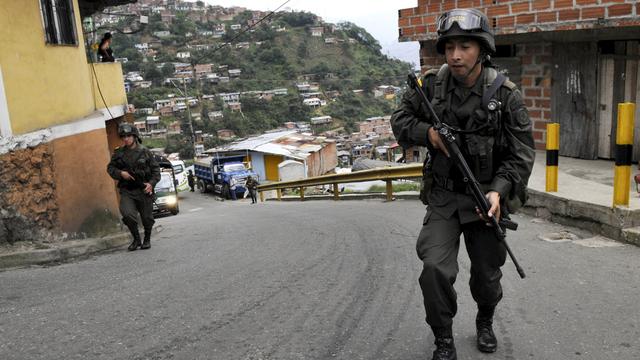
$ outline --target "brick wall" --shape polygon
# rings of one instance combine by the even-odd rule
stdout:
[[[522,59],[521,91],[531,119],[533,123],[533,134],[537,149],[544,149],[546,141],[546,124],[551,121],[551,81],[552,65],[551,61],[552,49],[551,43],[530,43],[524,44],[516,45],[516,55]]]
[[[551,58],[553,46],[563,46],[555,43],[540,43],[541,36],[528,38],[531,33],[564,33],[568,35],[577,30],[623,29],[627,27],[629,32],[636,31],[640,24],[640,5],[638,0],[533,0],[529,1],[515,0],[417,0],[418,7],[398,10],[399,41],[420,41],[420,61],[422,72],[445,63],[444,57],[437,54],[435,47],[436,32],[435,23],[439,15],[445,11],[457,8],[477,8],[486,14],[496,35],[496,43],[501,44],[501,36],[505,36],[504,42],[515,46],[515,56],[521,60],[521,90],[534,125],[534,137],[537,148],[543,149],[546,139],[546,122],[557,121],[551,114]]]
[[[610,27],[640,26],[640,4],[635,0],[535,0],[531,1],[511,0],[418,0],[418,7],[399,10],[399,41],[432,40],[436,38],[435,25],[436,19],[442,12],[455,8],[464,8],[469,7],[478,8],[486,14],[497,35],[553,31],[561,31]]]

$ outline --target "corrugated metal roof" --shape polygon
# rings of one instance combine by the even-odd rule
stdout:
[[[323,148],[323,143],[328,142],[325,137],[316,137],[298,133],[294,130],[286,130],[262,134],[262,135],[238,141],[216,149],[211,149],[206,152],[211,153],[211,152],[242,151],[252,151],[283,156],[299,160],[305,160],[311,153],[319,151]]]
[[[253,137],[235,142],[222,147],[218,149],[222,151],[235,150],[255,150],[259,146],[268,143],[290,134],[296,133],[295,130],[285,130],[287,131],[282,131],[270,133],[266,133],[256,137]]]

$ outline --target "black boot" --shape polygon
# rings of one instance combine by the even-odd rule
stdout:
[[[456,350],[455,347],[454,342],[452,337],[436,337],[435,341],[436,349],[433,353],[433,357],[432,360],[457,360]]]
[[[144,241],[142,244],[141,249],[150,249],[151,245],[150,246],[151,229],[148,230],[146,229],[145,228]]]
[[[456,351],[453,338],[452,331],[450,328],[435,328],[431,327],[435,337],[435,342],[436,348],[433,354],[432,360],[457,360]]]
[[[492,353],[496,351],[497,347],[497,340],[492,328],[492,321],[495,309],[495,307],[487,307],[479,306],[478,314],[476,318],[477,340],[477,347],[481,352]]]
[[[135,230],[131,230],[132,236],[133,236],[133,240],[129,246],[128,245],[128,249],[129,251],[133,251],[137,250],[137,248],[141,246],[141,242],[140,235],[137,229],[137,227]]]

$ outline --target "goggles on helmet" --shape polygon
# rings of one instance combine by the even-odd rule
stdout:
[[[123,124],[121,124],[119,128],[119,133],[122,135],[127,135],[132,134],[134,133],[133,126],[127,123]]]
[[[489,24],[487,22],[486,18],[469,10],[457,9],[442,14],[438,20],[437,25],[437,32],[440,34],[449,30],[455,22],[461,29],[467,31],[481,30],[486,32],[490,32]]]

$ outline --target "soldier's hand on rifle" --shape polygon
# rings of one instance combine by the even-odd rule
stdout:
[[[152,193],[153,188],[150,183],[144,183],[145,187],[144,188],[144,193],[148,195]]]
[[[500,222],[500,194],[495,191],[491,191],[486,194],[486,197],[489,202],[491,206],[488,212],[488,216],[491,217],[495,216],[496,221]],[[492,225],[489,221],[478,207],[476,207],[476,211],[480,218],[488,224],[486,225]]]
[[[450,157],[449,153],[440,136],[438,132],[432,127],[430,127],[428,131],[428,139],[435,149],[439,149],[444,152],[447,157]]]
[[[124,180],[128,180],[135,181],[135,179],[129,172],[125,171],[121,171],[120,174],[121,176]]]

